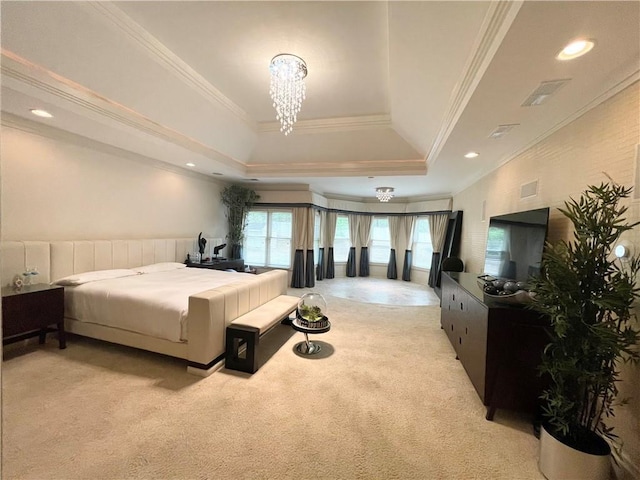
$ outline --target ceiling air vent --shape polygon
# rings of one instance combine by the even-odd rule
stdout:
[[[542,82],[521,105],[524,106],[537,106],[547,101],[549,97],[559,90],[564,85],[572,79],[562,79],[560,80],[555,80]]]
[[[489,134],[489,138],[498,139],[502,137],[515,127],[520,125],[518,124],[503,124],[505,125],[500,125]]]

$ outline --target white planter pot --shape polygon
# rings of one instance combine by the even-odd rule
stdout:
[[[595,455],[582,452],[566,445],[555,438],[545,430],[544,425],[541,430],[540,441],[540,447],[539,468],[542,474],[549,480],[606,480],[610,479],[611,463],[611,455]]]

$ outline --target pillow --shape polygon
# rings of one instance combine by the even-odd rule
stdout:
[[[186,265],[182,263],[172,262],[161,262],[144,266],[138,267],[133,268],[133,270],[139,273],[150,273],[163,272],[177,269],[186,268]]]
[[[52,284],[64,286],[75,286],[90,282],[109,279],[138,275],[137,271],[129,269],[114,269],[108,270],[92,271],[65,277],[52,282]]]

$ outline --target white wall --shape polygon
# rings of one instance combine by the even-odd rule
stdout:
[[[13,127],[2,126],[1,169],[2,190],[1,194],[2,240],[43,240],[195,237],[202,231],[206,237],[224,237],[227,229],[224,211],[220,204],[221,185],[200,175],[161,168],[148,159],[133,157],[129,154],[108,151],[96,143],[76,137],[75,141],[62,140],[23,131]]]

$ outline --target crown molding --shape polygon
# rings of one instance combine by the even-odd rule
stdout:
[[[473,55],[469,59],[466,64],[462,81],[457,85],[439,131],[430,150],[425,159],[427,164],[434,163],[458,121],[481,79],[524,2],[524,0],[513,1],[509,0],[492,1],[483,23],[480,34],[475,46]]]
[[[303,134],[326,133],[378,129],[392,128],[391,117],[389,114],[380,114],[376,115],[370,115],[346,117],[339,117],[296,121],[292,134]],[[277,120],[272,122],[262,122],[258,123],[258,134],[280,132],[280,124]]]
[[[26,133],[85,148],[132,161],[154,168],[188,177],[195,178],[219,185],[225,185],[225,182],[218,178],[187,169],[140,154],[108,144],[77,134],[3,111],[0,117],[0,123],[3,127],[21,131]]]
[[[221,106],[242,122],[254,132],[257,130],[257,125],[247,112],[227,97],[195,70],[191,67],[156,38],[115,5],[109,2],[94,2],[78,2],[83,6],[91,11],[106,24],[117,29],[118,33],[126,35],[140,46],[149,56],[152,60],[161,65],[191,89],[195,91],[211,103],[217,106]]]
[[[0,70],[3,76],[13,79],[30,88],[34,88],[88,111],[97,116],[105,123],[116,122],[124,126],[132,128],[140,132],[160,139],[199,154],[237,170],[243,171],[245,167],[244,163],[209,146],[191,137],[186,136],[177,131],[156,122],[134,110],[101,95],[77,83],[29,61],[5,49],[2,49]]]
[[[365,161],[339,162],[313,162],[290,164],[247,164],[247,176],[254,177],[267,177],[316,176],[326,177],[345,176],[357,176],[370,175],[426,175],[427,167],[423,159],[409,160]]]

